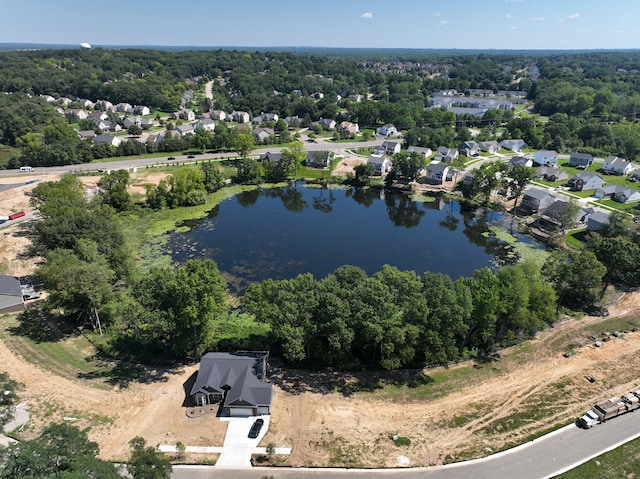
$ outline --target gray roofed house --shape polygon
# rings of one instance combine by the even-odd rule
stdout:
[[[453,149],[443,146],[439,146],[436,153],[434,156],[434,161],[442,161],[449,162],[454,160],[458,158],[459,154],[458,150]]]
[[[331,162],[334,158],[334,153],[331,151],[309,151],[305,160],[305,165],[316,168],[321,168],[328,167]]]
[[[461,143],[458,147],[459,153],[469,157],[473,156],[477,156],[480,150],[479,145],[476,141],[472,140],[466,141]]]
[[[569,176],[567,172],[559,168],[548,166],[542,166],[537,170],[538,178],[544,179],[546,181],[554,182],[568,180]]]
[[[281,160],[282,156],[282,152],[272,152],[268,151],[268,152],[261,154],[259,158],[259,161],[265,161],[265,160],[271,163],[277,163]]]
[[[22,311],[24,308],[23,296],[21,284],[19,279],[12,276],[0,275],[0,314],[5,313]]]
[[[267,366],[268,352],[243,352],[229,353],[215,352],[206,354],[201,358],[200,366],[195,382],[190,392],[190,396],[195,406],[203,406],[209,404],[222,403],[222,416],[243,417],[270,414],[273,392],[272,383],[267,382]]]
[[[445,163],[433,162],[428,165],[426,178],[429,183],[441,185],[452,178],[452,172],[450,166]]]
[[[558,153],[552,150],[538,150],[534,155],[533,160],[536,164],[540,165],[551,166],[557,166],[558,162]]]
[[[533,166],[533,161],[529,158],[527,158],[523,156],[515,156],[510,159],[508,166],[510,171],[511,170],[517,166],[524,166],[529,168]]]
[[[640,191],[632,188],[614,184],[601,187],[596,189],[593,196],[599,199],[605,199],[610,198],[617,202],[624,203],[636,201],[640,201]]]
[[[609,214],[601,211],[593,211],[587,218],[587,231],[597,231],[603,226],[609,223]]]
[[[571,188],[572,191],[582,191],[601,188],[604,184],[604,179],[598,175],[594,173],[586,172],[580,172],[572,177],[568,180],[568,184]]]
[[[489,140],[491,141],[485,141],[478,144],[481,151],[490,153],[494,153],[498,151],[500,148],[500,146],[498,142],[494,140]]]
[[[500,141],[500,146],[505,149],[516,152],[520,151],[527,146],[523,139],[508,139]]]
[[[542,189],[533,187],[525,191],[520,206],[533,212],[542,211],[549,207],[555,200],[555,197],[545,189]]]
[[[392,155],[400,152],[401,150],[401,142],[385,141],[382,144],[382,151],[383,149],[386,154]]]
[[[433,152],[430,148],[414,146],[409,146],[407,150],[407,153],[411,154],[411,153],[415,152],[427,158],[432,155]]]
[[[613,155],[606,158],[603,165],[602,170],[605,173],[609,174],[622,175],[626,175],[630,173],[635,169],[635,165],[633,163],[629,162],[622,158]]]
[[[569,166],[586,169],[593,163],[593,156],[587,153],[571,152],[569,160]]]

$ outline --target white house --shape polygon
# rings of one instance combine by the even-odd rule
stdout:
[[[448,148],[441,145],[434,156],[434,161],[441,162],[439,161],[449,162],[453,161],[459,157],[459,151],[455,149]]]
[[[129,129],[128,128],[134,125],[141,126],[141,117],[139,116],[132,116],[130,117],[126,117],[123,122],[125,128]]]
[[[452,177],[452,172],[450,167],[445,163],[433,162],[428,165],[426,178],[429,183],[442,185],[446,181]]]
[[[225,112],[222,110],[212,110],[210,113],[210,119],[214,120],[223,121],[225,120],[227,116]]]
[[[388,124],[381,127],[380,127],[376,130],[376,134],[384,137],[395,136],[398,134],[398,131],[394,125]]]
[[[209,119],[203,119],[199,121],[195,124],[195,129],[198,130],[202,129],[210,132],[214,132],[215,128],[215,123],[213,120]]]
[[[375,170],[375,175],[386,175],[390,171],[392,167],[392,163],[389,159],[382,155],[373,154],[369,157],[367,161],[373,165]]]
[[[426,158],[430,157],[433,153],[431,149],[427,147],[409,146],[406,152],[410,154],[415,152],[416,153]]]
[[[557,166],[558,162],[558,153],[554,151],[550,150],[538,150],[534,155],[533,162],[538,165],[545,166]]]
[[[626,175],[630,173],[635,169],[635,165],[633,163],[629,162],[622,158],[615,156],[610,156],[605,159],[602,169],[604,173],[609,174],[622,175]]]
[[[401,150],[401,143],[399,142],[388,141],[384,141],[380,149],[384,151],[384,153],[389,155],[393,155],[400,152]]]
[[[526,146],[525,142],[521,139],[509,139],[507,140],[503,140],[500,142],[500,146],[505,149],[515,152],[518,152],[525,148]]]
[[[121,144],[121,140],[119,137],[112,135],[96,135],[93,139],[94,143],[101,144],[105,144],[117,147]]]

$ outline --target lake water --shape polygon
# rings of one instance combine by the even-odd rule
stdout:
[[[333,190],[313,188],[297,183],[285,188],[261,189],[242,193],[219,204],[205,218],[184,222],[190,231],[172,233],[168,244],[173,260],[179,262],[192,258],[208,258],[216,261],[232,291],[241,293],[249,284],[269,278],[286,279],[308,271],[319,279],[343,264],[359,266],[372,275],[385,264],[391,264],[402,270],[413,270],[420,274],[426,271],[446,273],[453,278],[470,275],[477,269],[515,260],[511,247],[490,234],[490,226],[505,223],[509,218],[488,209],[462,209],[460,203],[446,199],[436,199],[426,202],[418,202],[403,194],[392,194],[373,189],[343,189]]]

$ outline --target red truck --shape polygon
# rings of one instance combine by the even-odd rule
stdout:
[[[9,220],[14,220],[21,217],[25,216],[25,212],[23,211],[19,212],[17,212],[13,214],[9,215]]]

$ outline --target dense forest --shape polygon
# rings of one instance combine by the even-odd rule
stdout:
[[[263,112],[276,112],[280,117],[297,116],[306,124],[321,118],[358,122],[363,130],[391,122],[405,132],[407,144],[431,147],[452,146],[469,138],[468,128],[479,128],[478,140],[513,137],[523,138],[530,147],[568,152],[575,149],[600,155],[618,154],[632,160],[640,156],[640,130],[635,118],[640,100],[640,52],[534,53],[504,53],[400,52],[393,58],[350,51],[348,55],[323,56],[285,52],[222,50],[173,52],[160,50],[66,49],[0,53],[0,91],[12,94],[0,96],[0,144],[19,149],[10,165],[44,166],[80,163],[110,156],[134,155],[156,151],[177,151],[194,147],[194,137],[180,137],[150,145],[127,140],[115,149],[80,141],[64,119],[38,95],[128,103],[147,106],[156,112],[173,112],[181,107],[185,91],[202,89],[205,82],[214,79],[213,98],[197,106],[200,113],[211,109],[248,111],[253,117]],[[428,107],[433,94],[444,90],[525,92],[537,115],[517,115],[511,110],[489,110],[484,116],[460,115]],[[220,127],[216,134],[197,145],[215,150],[235,150],[234,140]],[[350,101],[349,95],[361,95],[362,101]]]

